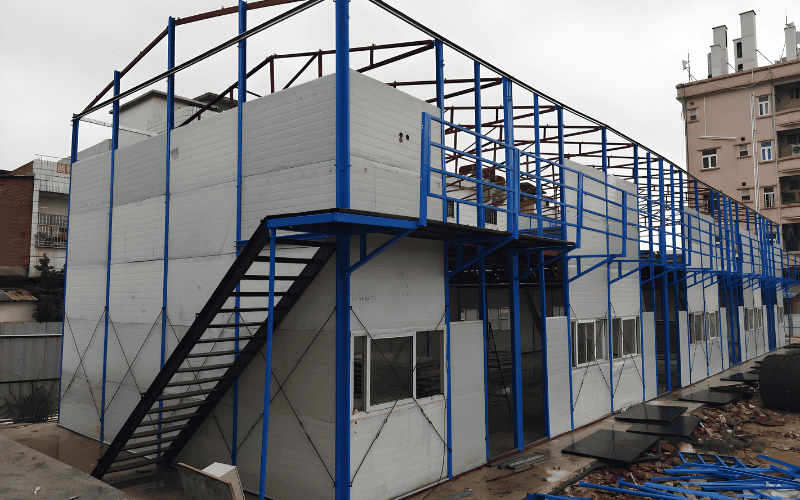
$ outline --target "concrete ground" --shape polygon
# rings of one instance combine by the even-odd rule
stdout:
[[[486,466],[460,476],[449,482],[442,483],[434,489],[430,488],[406,498],[413,500],[442,500],[470,489],[474,490],[471,498],[486,499],[523,499],[527,493],[551,491],[566,479],[578,474],[594,463],[593,459],[561,454],[561,449],[600,429],[626,430],[631,424],[614,420],[613,415],[602,420],[551,440],[532,445],[524,451],[544,454],[548,459],[518,472]],[[105,445],[58,426],[53,422],[41,424],[19,424],[0,426],[0,437],[5,437],[89,474],[104,450]],[[103,481],[127,494],[129,499],[152,500],[190,500],[184,493],[176,469],[148,467],[141,470],[121,472],[107,475]],[[751,360],[693,385],[663,396],[649,403],[655,404],[687,406],[691,411],[702,405],[677,401],[682,395],[722,383],[719,377],[733,373],[744,373],[752,367],[755,360]],[[249,500],[256,499],[257,495],[245,494]]]

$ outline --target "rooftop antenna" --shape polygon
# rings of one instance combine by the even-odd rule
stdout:
[[[683,60],[682,62],[683,70],[687,70],[689,78],[689,82],[691,82],[693,77],[692,78],[691,69],[689,55],[687,52],[687,60]]]

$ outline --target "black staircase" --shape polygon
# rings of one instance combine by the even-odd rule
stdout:
[[[269,276],[246,274],[254,262],[269,262],[271,257],[259,255],[265,248],[269,248],[269,233],[261,223],[259,229],[254,233],[175,349],[93,470],[91,476],[100,479],[108,473],[133,469],[148,465],[171,463],[256,355],[267,339],[267,307],[225,307],[231,297],[268,297]],[[297,276],[275,276],[275,281],[290,282],[289,290],[275,293],[276,301],[274,308],[273,328],[277,329],[283,319],[335,251],[335,243],[331,241],[298,240],[289,238],[278,238],[278,243],[306,247],[319,247],[312,258],[275,257],[275,263],[306,265]],[[230,322],[218,318],[239,317],[238,313],[264,312],[263,322]],[[266,285],[263,291],[236,292],[237,285],[244,281],[260,281]],[[222,331],[240,326],[238,336],[202,337],[207,331]],[[236,341],[241,342],[238,350],[229,349],[213,351],[213,346],[218,343],[222,346]],[[215,362],[214,357],[238,355],[232,362]],[[259,327],[253,335],[243,335],[247,327]],[[189,360],[204,362],[200,365],[190,364]],[[171,392],[181,387],[188,389],[181,392]]]

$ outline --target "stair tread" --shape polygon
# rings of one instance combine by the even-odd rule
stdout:
[[[178,405],[165,406],[160,408],[156,407],[150,409],[147,413],[150,414],[175,411],[183,409],[191,408],[200,406],[204,404],[204,400],[197,400],[191,402],[178,404]]]
[[[223,369],[228,368],[234,366],[234,363],[224,363],[226,364],[209,365],[205,365],[193,367],[179,368],[181,369],[176,370],[176,373],[184,373],[200,371],[206,371],[218,369]]]
[[[277,275],[273,277],[277,281],[289,281],[304,280],[308,280],[311,278],[307,277],[285,275]],[[270,275],[246,275],[242,277],[242,280],[251,280],[266,281],[270,279]]]
[[[275,256],[275,263],[300,264],[307,264],[319,259],[309,258],[285,257]],[[255,262],[270,262],[270,256],[259,256],[255,258]]]
[[[254,292],[233,292],[229,295],[232,297],[256,297],[269,296],[269,291],[260,291]],[[289,291],[275,291],[273,296],[281,296],[290,295]]]
[[[207,328],[229,328],[239,326],[239,327],[246,326],[259,326],[266,323],[266,320],[262,322],[235,323],[222,323],[210,324]]]
[[[158,457],[156,458],[146,459],[136,462],[127,462],[116,465],[111,466],[106,473],[110,473],[133,469],[145,466],[152,465],[160,463],[164,461],[163,457]]]
[[[174,387],[183,386],[198,385],[208,383],[217,382],[227,378],[223,376],[219,377],[211,377],[204,379],[195,379],[191,380],[181,381],[172,382],[166,385],[166,387]]]
[[[259,312],[268,311],[268,307],[250,307],[246,308],[223,308],[218,311],[220,313],[255,312]]]
[[[129,440],[142,438],[145,437],[179,431],[189,428],[191,426],[188,424],[176,425],[178,426],[163,427],[160,429],[156,429],[147,431],[143,431],[132,434]]]
[[[221,342],[242,341],[251,340],[256,336],[240,336],[238,337],[220,337],[212,339],[201,339],[196,343],[212,343]]]
[[[178,435],[174,436],[165,436],[159,439],[156,439],[130,444],[123,448],[122,451],[128,451],[134,449],[142,448],[156,445],[161,443],[170,442],[178,439]]]
[[[192,418],[198,415],[198,412],[193,412],[177,415],[173,415],[168,417],[164,417],[159,419],[143,420],[138,427],[147,427],[160,424],[191,419]]]
[[[211,351],[200,353],[191,353],[187,355],[187,359],[190,358],[199,358],[219,356],[235,354],[240,354],[246,351],[242,349],[237,350],[235,349],[234,350],[216,351]]]
[[[144,451],[133,453],[134,452],[121,453],[115,461],[115,464],[121,463],[132,460],[140,459],[148,456],[157,454],[158,453],[162,453],[163,458],[163,453],[176,448],[171,445],[170,446],[162,447],[160,450],[156,449]]]
[[[156,401],[163,401],[175,399],[178,399],[200,395],[208,394],[216,391],[216,388],[210,388],[206,389],[202,389],[191,391],[187,391],[180,393],[162,394]],[[220,377],[220,379],[224,379],[226,377]]]

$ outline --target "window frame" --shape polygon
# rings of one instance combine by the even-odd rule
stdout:
[[[717,149],[709,149],[707,150],[701,150],[701,161],[702,169],[705,170],[714,169],[718,168],[718,164]]]
[[[694,312],[689,314],[689,330],[690,344],[694,344],[705,343],[707,339],[706,326],[706,318],[704,312]],[[696,323],[698,316],[700,321],[700,331],[698,332]]]
[[[749,188],[739,189],[740,193],[740,197],[742,202],[750,202],[752,201],[750,189]]]
[[[775,190],[774,186],[767,186],[762,188],[764,207],[762,208],[775,208]],[[772,190],[767,192],[767,189]]]
[[[358,338],[365,338],[365,344],[363,366],[363,411],[357,409],[354,402],[355,396],[354,379],[351,383],[351,396],[352,416],[363,416],[387,410],[393,406],[398,407],[414,404],[414,400],[421,403],[443,400],[446,388],[446,368],[445,361],[446,329],[437,330],[422,330],[370,336],[366,334],[353,336],[353,343]],[[371,382],[372,340],[384,340],[396,338],[410,338],[412,346],[412,368],[411,372],[412,388],[412,397],[389,401],[375,405],[371,404]],[[436,331],[441,332],[441,340],[439,365],[441,385],[440,384],[441,393],[419,398],[417,384],[417,335]],[[351,370],[354,370],[355,354],[354,347],[351,351]],[[374,353],[380,357],[379,352]]]
[[[498,225],[498,210],[489,208],[485,208],[484,217],[484,221],[486,225]]]
[[[615,361],[641,355],[641,342],[640,335],[641,331],[640,320],[639,316],[626,316],[624,317],[616,317],[612,318],[612,359]],[[626,321],[634,321],[634,348],[632,352],[624,353],[625,348],[624,337],[624,329]],[[623,343],[618,346],[617,343],[615,323],[619,322],[621,329],[620,339]],[[618,347],[622,350],[623,354],[619,355],[617,351]]]
[[[750,156],[749,145],[750,144],[741,144],[737,145],[737,147],[738,151],[737,152],[737,157],[740,158]]]
[[[447,218],[450,219],[454,219],[455,217],[456,212],[455,205],[455,201],[453,200],[446,200],[447,214]]]
[[[772,153],[772,141],[761,141],[760,144],[760,155],[761,161],[772,161],[773,158]]]
[[[770,97],[771,96],[767,95],[757,97],[758,111],[758,117],[768,116],[771,114]]]
[[[706,335],[708,340],[711,341],[721,339],[721,329],[720,316],[719,311],[711,311],[706,313],[707,328],[706,326],[707,333]]]
[[[570,322],[570,333],[572,336],[572,350],[571,357],[572,369],[579,369],[601,361],[608,361],[607,328],[607,322],[605,318],[593,318],[589,319],[572,319]],[[578,333],[580,324],[593,324],[593,335],[594,357],[591,361],[588,358],[588,349],[585,363],[579,363],[578,350]],[[599,324],[602,328],[602,334],[599,336],[602,341],[598,343],[598,334],[597,327]],[[598,345],[601,349],[601,353],[598,357]]]
[[[698,120],[698,116],[697,114],[698,108],[692,108],[687,110],[687,113],[688,121],[696,121]]]

